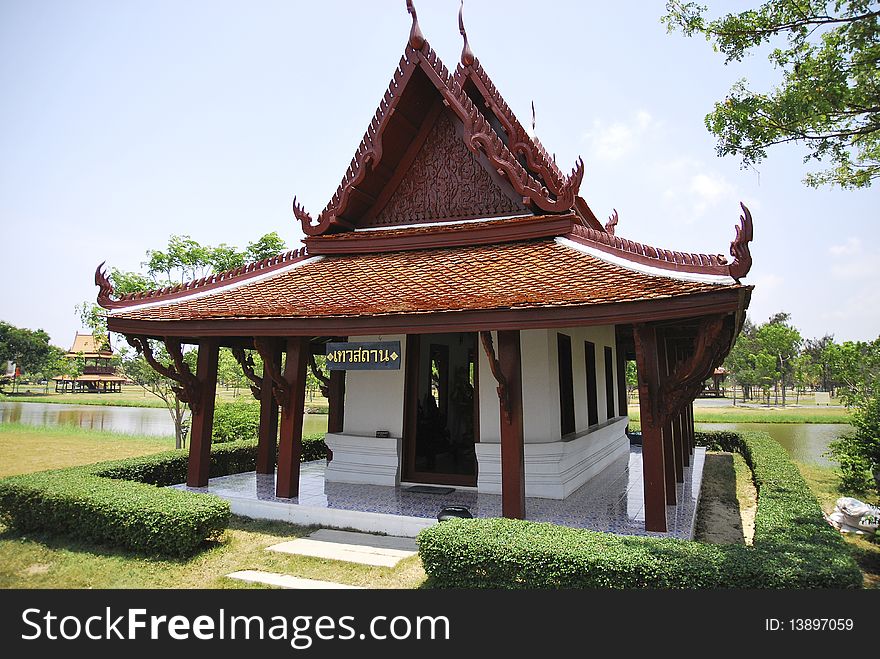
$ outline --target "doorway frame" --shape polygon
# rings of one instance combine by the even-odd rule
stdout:
[[[416,453],[418,404],[420,375],[419,371],[422,349],[422,334],[407,334],[406,339],[404,374],[404,404],[401,467],[401,482],[469,487],[476,487],[479,467],[475,457],[474,475],[462,474],[448,474],[416,471]],[[479,354],[475,343],[474,354],[474,443],[479,442],[480,433],[479,400]],[[449,334],[466,334],[477,336],[471,332],[453,332]]]

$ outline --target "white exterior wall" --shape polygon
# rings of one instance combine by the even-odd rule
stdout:
[[[624,417],[607,418],[604,347],[611,347],[613,360],[616,353],[615,331],[613,325],[545,330],[526,330],[521,332],[522,372],[526,486],[526,495],[549,498],[564,498],[612,462],[628,453],[629,443],[625,430],[628,419]],[[480,442],[475,446],[478,460],[478,491],[501,493],[500,440],[500,413],[495,381],[491,374],[486,356],[482,352],[480,362]],[[557,333],[567,334],[571,340],[575,422],[575,433],[561,438]],[[585,341],[594,342],[596,352],[596,370],[598,425],[588,428],[587,396],[585,362]],[[614,382],[612,394],[616,396],[618,375],[613,362]]]
[[[330,482],[363,483],[394,486],[399,485],[402,447],[406,350],[406,336],[402,335],[349,337],[349,341],[401,341],[401,368],[397,370],[381,370],[347,371],[344,403],[345,411],[342,433],[326,434],[325,442],[333,452],[333,460],[326,466],[325,479]],[[388,430],[391,438],[376,438],[376,430]]]
[[[616,344],[613,325],[562,329],[523,330],[521,338],[526,488],[526,496],[564,498],[615,460],[628,453],[629,443],[625,433],[626,417],[607,418],[604,361],[604,347],[611,347],[614,360]],[[400,481],[402,452],[406,336],[350,336],[351,341],[400,340],[402,354],[401,369],[392,371],[348,371],[346,378],[344,433],[328,434],[326,440],[334,455],[325,473],[328,481],[397,485]],[[480,442],[475,445],[478,463],[478,491],[499,493],[501,484],[500,461],[500,410],[495,381],[485,352],[479,344],[479,386]],[[571,338],[575,423],[575,434],[561,437],[557,337],[558,332]],[[584,341],[592,341],[596,347],[596,369],[598,425],[588,428]],[[375,438],[376,430],[387,430],[392,437],[385,439]],[[616,396],[618,375],[614,364],[614,386],[612,393]],[[497,332],[492,335],[497,349]]]
[[[403,432],[404,388],[404,379],[406,359],[406,338],[403,334],[391,336],[367,336],[349,337],[348,341],[356,342],[365,341],[401,341],[401,367],[397,370],[349,370],[346,374],[345,398],[344,402],[345,410],[343,429],[344,434],[375,436],[377,430],[388,430],[392,437],[401,437]]]

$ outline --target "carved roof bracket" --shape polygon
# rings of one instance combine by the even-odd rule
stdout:
[[[731,346],[733,335],[733,324],[727,315],[721,314],[705,317],[700,320],[692,350],[681,350],[688,354],[687,358],[678,361],[669,374],[661,379],[659,396],[658,419],[661,425],[665,425],[688,403],[698,394],[703,381],[712,374],[713,370],[722,363]],[[658,329],[658,341],[663,340],[661,333]]]
[[[499,399],[501,410],[505,423],[510,425],[512,421],[512,417],[511,404],[509,399],[508,386],[506,379],[501,370],[500,364],[496,356],[493,339],[490,331],[481,331],[480,336],[481,342],[489,362],[490,370],[498,385],[496,389]]]
[[[744,214],[740,216],[740,224],[735,226],[736,236],[730,247],[730,254],[734,257],[734,261],[729,267],[730,276],[739,283],[741,278],[745,277],[750,270],[752,263],[752,257],[750,253],[749,243],[753,240],[753,225],[751,213],[742,201],[740,204]]]
[[[255,399],[259,400],[261,398],[262,378],[256,374],[254,361],[252,355],[244,350],[241,346],[236,346],[231,349],[231,352],[242,369],[245,376],[253,383],[250,387],[251,392]]]
[[[318,366],[314,354],[310,353],[309,356],[309,366],[312,373],[320,383],[320,391],[325,398],[329,398],[329,389],[330,381],[329,377],[325,375]]]
[[[164,342],[173,363],[169,366],[164,365],[154,356],[151,345],[146,337],[125,335],[126,340],[138,353],[143,355],[148,364],[159,374],[177,383],[172,389],[181,401],[189,404],[193,413],[198,413],[201,408],[201,400],[199,383],[197,378],[183,359],[181,341],[165,337]]]
[[[277,359],[278,349],[276,340],[268,337],[255,337],[254,342],[255,350],[260,354],[264,364],[265,372],[271,379],[272,392],[275,399],[286,415],[289,413],[290,399],[289,393],[290,385],[283,376]]]

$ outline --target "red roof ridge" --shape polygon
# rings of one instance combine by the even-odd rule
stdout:
[[[486,100],[487,104],[505,128],[511,145],[510,149],[515,155],[520,154],[524,156],[530,168],[538,174],[554,194],[560,194],[565,183],[565,176],[536,136],[530,136],[520,122],[476,57],[471,65],[459,64],[453,76],[462,87],[468,77],[477,87]]]
[[[753,237],[752,217],[747,207],[741,203],[743,213],[740,217],[740,224],[735,226],[736,236],[731,244],[730,253],[735,258],[731,264],[723,254],[715,255],[683,252],[659,248],[620,237],[613,233],[575,224],[570,234],[566,237],[580,244],[590,246],[604,252],[616,255],[628,260],[673,271],[729,276],[737,282],[749,272],[752,262],[749,245]]]
[[[584,162],[579,157],[570,175],[564,176],[540,144],[528,136],[477,61],[466,69],[461,67],[452,75],[419,30],[414,10],[408,1],[408,10],[413,16],[411,35],[387,89],[336,191],[314,224],[311,216],[294,197],[293,212],[307,236],[354,229],[353,225],[343,218],[352,192],[363,182],[366,175],[382,158],[382,136],[407,83],[417,68],[421,68],[441,95],[445,103],[465,125],[465,146],[474,154],[482,150],[498,173],[505,177],[531,210],[554,213],[567,212],[573,208],[584,173]],[[522,150],[529,165],[539,172],[537,177],[521,165],[515,152],[511,151],[463,89],[464,71],[471,69],[490,94],[517,141],[512,144],[513,148]]]
[[[103,263],[96,269],[95,282],[99,287],[97,302],[103,308],[110,309],[138,304],[149,301],[172,299],[185,296],[195,291],[209,290],[236,281],[243,281],[254,277],[306,259],[309,255],[307,247],[303,247],[238,267],[180,284],[151,290],[123,294],[116,299],[112,299],[113,287],[107,276],[106,271],[102,271]]]

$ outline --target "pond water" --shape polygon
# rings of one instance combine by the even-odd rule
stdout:
[[[827,466],[835,463],[822,456],[831,442],[853,429],[849,424],[778,424],[756,423],[697,423],[696,430],[749,430],[766,432],[785,448],[793,460],[801,462]]]
[[[174,427],[169,412],[164,408],[147,408],[60,404],[9,402],[0,402],[0,422],[10,422],[34,425],[73,425],[91,429],[141,435],[174,436]],[[303,429],[304,435],[326,432],[327,424],[327,416],[318,414],[305,414]]]
[[[84,428],[142,435],[172,436],[175,431],[168,411],[162,408],[109,407],[82,405],[10,402],[0,402],[0,422],[14,422],[35,425],[77,425]],[[829,443],[852,429],[848,424],[773,424],[751,423],[697,423],[698,430],[754,430],[766,432],[784,446],[794,460],[821,465],[833,464],[821,454],[827,450]],[[304,435],[326,432],[328,415],[314,414],[305,414],[303,429]]]

